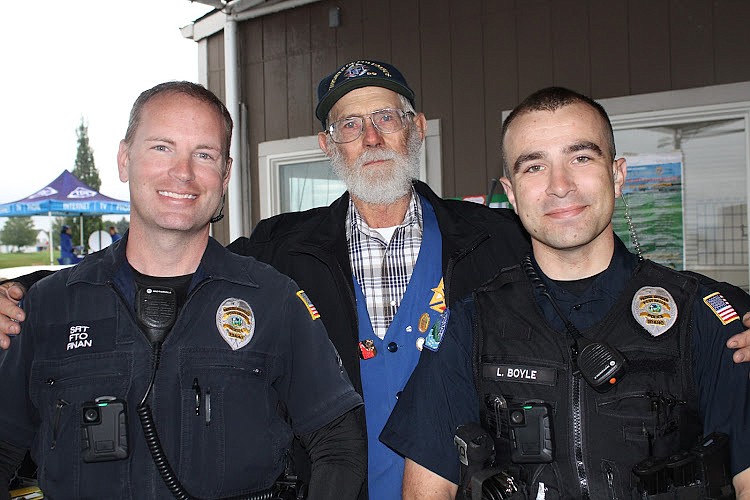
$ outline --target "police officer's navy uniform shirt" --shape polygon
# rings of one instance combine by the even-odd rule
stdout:
[[[460,468],[457,451],[453,439],[456,428],[466,423],[479,422],[478,397],[472,374],[472,320],[474,305],[470,297],[457,304],[451,312],[447,329],[437,352],[424,351],[387,424],[380,437],[381,441],[401,454],[458,485]],[[732,435],[732,473],[737,474],[750,466],[750,367],[746,364],[734,364],[731,358],[733,351],[724,346],[730,336],[745,330],[739,319],[724,326],[701,299],[713,291],[700,285],[692,313],[694,372],[704,426],[707,432],[720,431]],[[600,321],[613,305],[638,264],[636,256],[628,252],[620,240],[615,237],[615,251],[609,267],[595,279],[591,285],[580,297],[576,297],[542,276],[552,295],[572,322],[581,330]],[[562,323],[547,299],[537,296],[537,302],[548,322],[562,332]]]
[[[283,470],[285,455],[294,434],[312,433],[362,403],[359,395],[353,390],[315,309],[292,280],[252,258],[234,255],[210,239],[176,323],[164,342],[161,362],[149,401],[166,456],[183,485],[193,496],[216,498],[237,495],[270,487]],[[136,287],[124,252],[127,236],[107,249],[87,257],[82,263],[42,280],[30,290],[25,305],[28,316],[21,335],[13,339],[11,348],[0,357],[0,439],[20,448],[30,448],[39,468],[40,487],[53,498],[166,498],[171,496],[153,464],[135,409],[146,391],[151,372],[151,346],[136,326],[133,299]],[[127,401],[129,459],[89,464],[82,461],[81,405],[100,396],[113,396]]]

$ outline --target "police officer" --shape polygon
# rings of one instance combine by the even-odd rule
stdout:
[[[365,475],[365,445],[351,411],[363,403],[349,382],[312,302],[292,280],[254,259],[233,254],[209,237],[209,222],[219,208],[229,180],[231,160],[228,156],[232,122],[224,105],[204,87],[186,82],[166,82],[144,92],[134,104],[128,129],[117,155],[120,179],[129,184],[132,207],[130,229],[121,241],[34,285],[26,298],[24,331],[1,359],[0,466],[5,479],[28,447],[38,465],[40,486],[49,498],[192,498],[222,498],[269,490],[284,471],[286,453],[295,434],[306,445],[314,463],[309,498],[356,498]]]
[[[382,441],[407,457],[404,479],[404,498],[453,498],[462,479],[453,435],[461,425],[479,421],[494,441],[495,464],[507,464],[524,485],[515,485],[529,498],[631,498],[637,481],[631,469],[643,459],[669,457],[697,443],[702,434],[721,432],[729,436],[731,471],[738,496],[748,493],[750,458],[750,388],[747,365],[735,365],[724,345],[728,337],[743,329],[738,313],[746,311],[749,297],[741,295],[736,308],[720,293],[691,276],[670,270],[628,252],[613,232],[611,222],[615,198],[620,196],[626,173],[625,159],[615,159],[613,131],[604,109],[591,99],[564,88],[547,88],[531,95],[510,114],[503,126],[502,147],[507,176],[502,181],[511,202],[532,237],[532,253],[519,265],[506,269],[452,311],[437,352],[425,352],[381,436]]]

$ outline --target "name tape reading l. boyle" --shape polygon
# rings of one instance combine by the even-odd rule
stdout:
[[[483,378],[497,380],[502,380],[515,382],[532,383],[547,385],[555,385],[558,372],[554,368],[523,365],[489,364],[484,363],[482,366],[482,372]]]

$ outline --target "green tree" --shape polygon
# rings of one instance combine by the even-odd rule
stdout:
[[[36,237],[39,232],[35,228],[31,217],[14,217],[8,219],[0,233],[0,242],[6,245],[15,246],[19,252],[21,247],[34,245],[36,242]]]
[[[72,173],[80,180],[95,190],[99,190],[101,186],[101,180],[94,161],[93,150],[90,146],[88,132],[88,126],[82,117],[76,132],[77,138],[77,152]],[[102,221],[101,216],[84,216],[84,243],[88,241],[88,236],[93,232],[102,229]],[[72,228],[72,237],[74,244],[78,244],[81,240],[80,233],[80,216],[78,217],[66,217],[64,223]]]

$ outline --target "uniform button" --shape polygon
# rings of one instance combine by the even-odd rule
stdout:
[[[392,300],[390,303],[391,306],[395,307],[397,303],[396,302],[395,300]]]
[[[581,309],[582,305],[580,304],[575,304],[573,307],[573,309],[577,311]]]
[[[387,346],[388,351],[392,352],[396,352],[398,349],[398,345],[394,342],[390,342]]]

